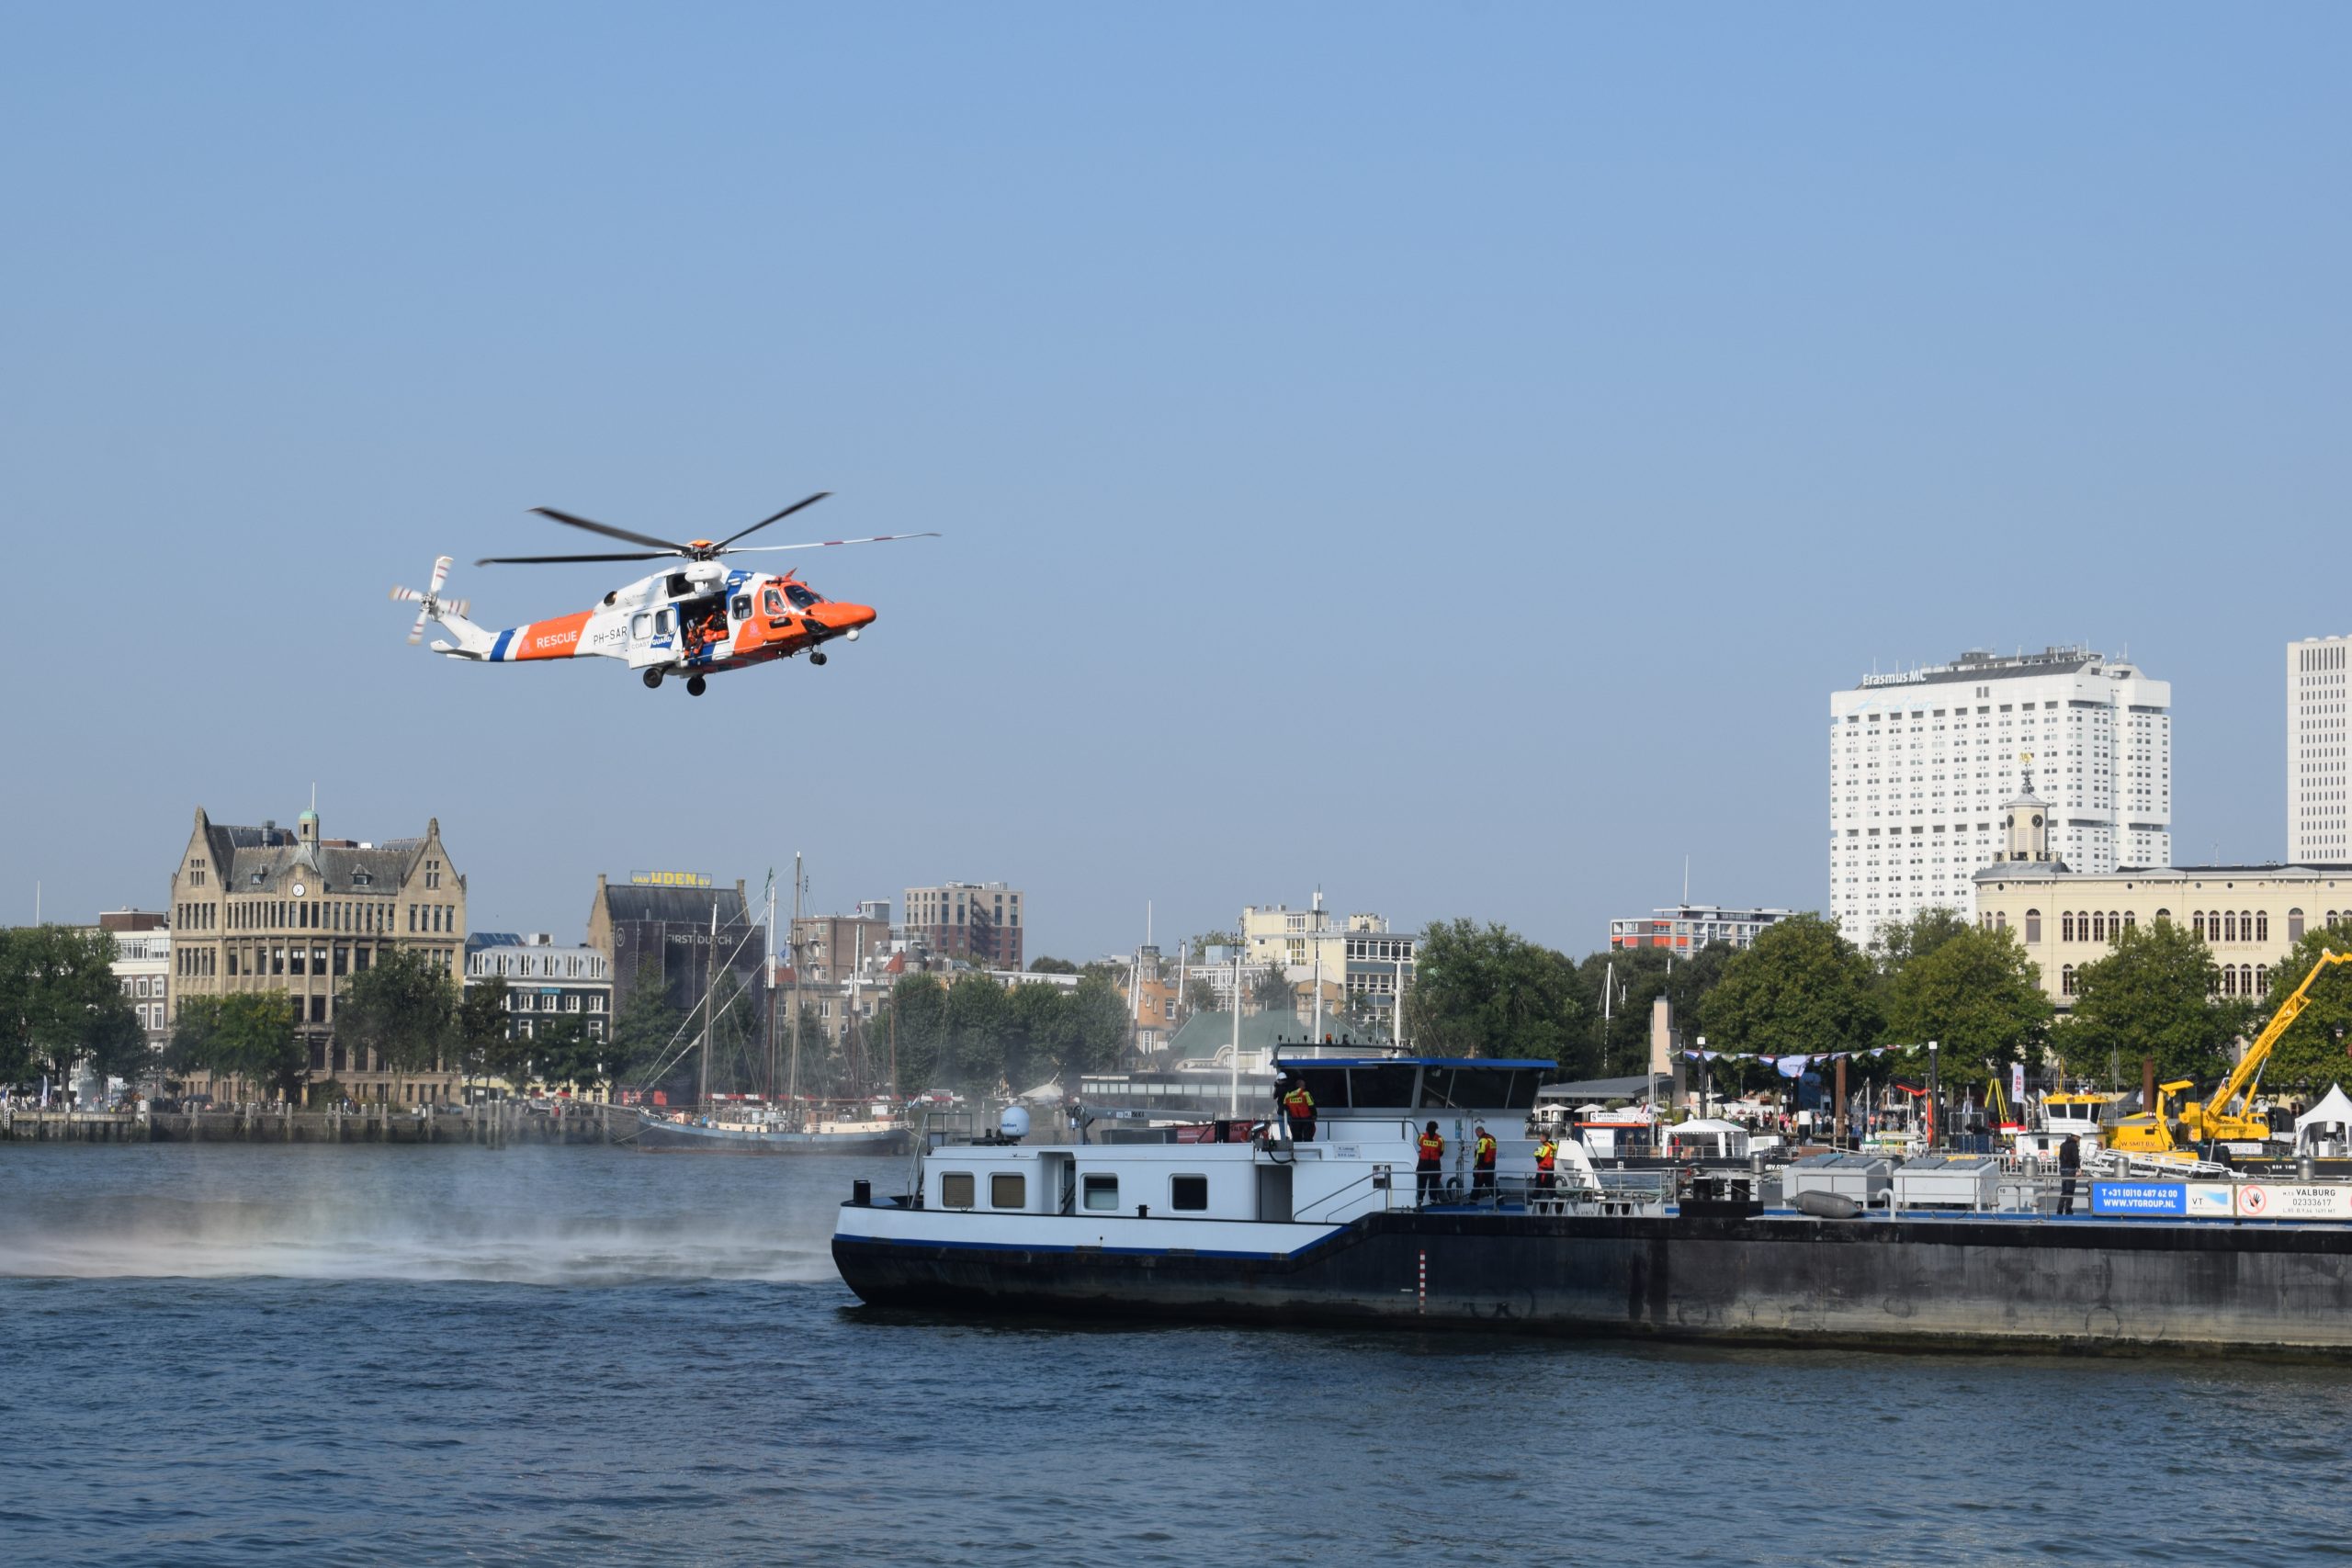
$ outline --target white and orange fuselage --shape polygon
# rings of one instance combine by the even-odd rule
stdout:
[[[689,677],[723,672],[816,650],[833,637],[854,638],[876,616],[869,606],[828,602],[790,573],[780,575],[729,569],[718,562],[696,561],[648,577],[607,594],[595,607],[497,631],[467,621],[460,607],[436,603],[431,616],[456,639],[433,643],[434,649],[458,659],[485,662],[518,662],[595,656],[618,660],[646,672],[649,684],[669,671]]]

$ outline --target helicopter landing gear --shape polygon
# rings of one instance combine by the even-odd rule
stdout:
[[[686,689],[690,695],[698,696],[703,695],[707,686],[705,678],[699,674],[689,677],[686,685]]]
[[[822,650],[813,650],[809,656],[809,660],[812,665],[822,666],[827,662],[827,656]]]
[[[664,671],[659,668],[649,668],[643,671],[642,677],[643,682],[648,689],[658,689],[662,683]]]

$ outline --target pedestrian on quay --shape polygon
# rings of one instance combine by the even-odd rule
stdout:
[[[1474,1170],[1473,1201],[1492,1200],[1496,1191],[1496,1167],[1498,1145],[1481,1122],[1476,1128],[1476,1140],[1474,1145]]]
[[[1424,1205],[1442,1201],[1442,1164],[1446,1144],[1437,1122],[1430,1119],[1416,1143],[1417,1201]]]
[[[2057,1210],[2059,1215],[2072,1214],[2077,1177],[2082,1160],[2078,1136],[2070,1133],[2059,1146],[2057,1163],[2062,1180]]]

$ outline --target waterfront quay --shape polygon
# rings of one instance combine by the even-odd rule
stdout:
[[[593,1103],[541,1111],[511,1101],[418,1114],[413,1108],[376,1105],[311,1111],[266,1104],[247,1109],[180,1112],[90,1112],[0,1108],[0,1142],[251,1144],[463,1145],[495,1147],[512,1145],[601,1145],[607,1142],[609,1108]]]

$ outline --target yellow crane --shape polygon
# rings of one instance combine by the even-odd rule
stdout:
[[[2352,962],[2352,954],[2324,951],[2294,992],[2285,1000],[2209,1101],[2183,1103],[2178,1120],[2191,1145],[2211,1141],[2261,1141],[2270,1134],[2267,1121],[2252,1113],[2252,1093],[2262,1067],[2278,1040],[2308,1004],[2311,986],[2329,966]],[[2168,1110],[2173,1097],[2194,1087],[2190,1080],[2182,1079],[2160,1085],[2155,1107],[2120,1120],[2109,1143],[2120,1151],[2139,1153],[2169,1153],[2178,1148]]]

